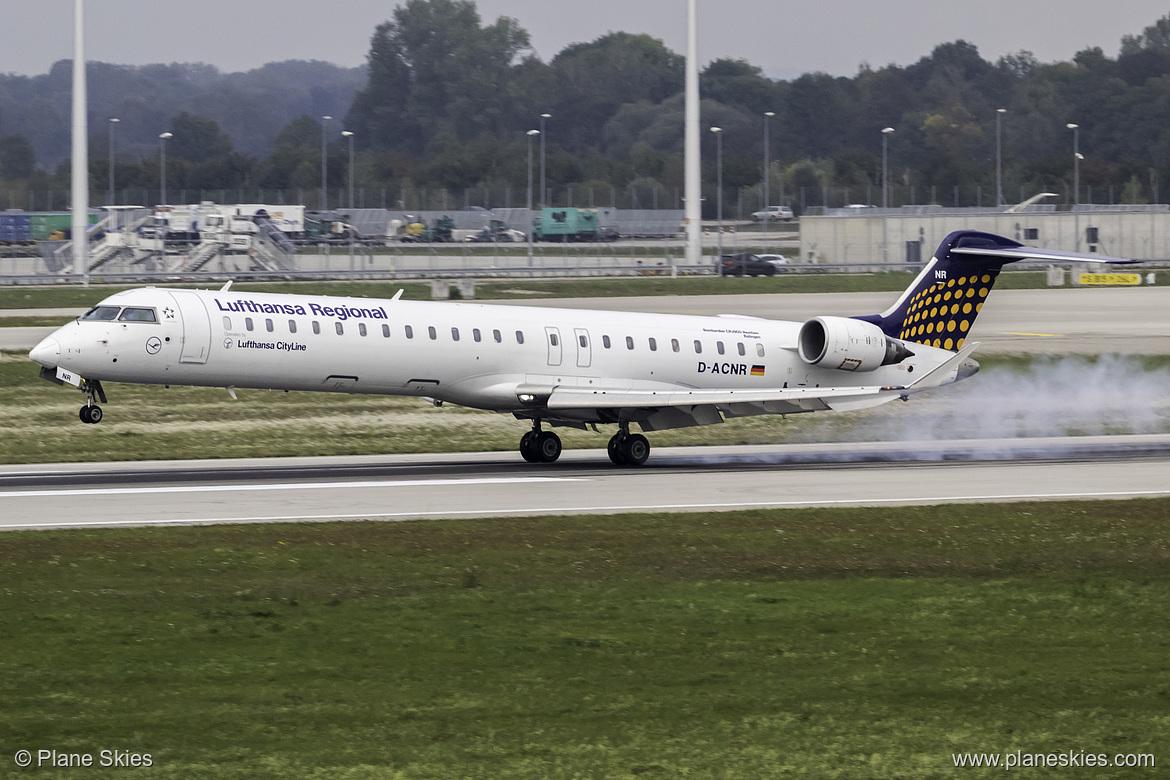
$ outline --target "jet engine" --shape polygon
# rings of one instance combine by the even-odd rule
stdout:
[[[872,371],[881,366],[896,364],[913,354],[902,341],[886,336],[877,325],[852,318],[825,316],[807,321],[800,329],[798,339],[798,351],[802,360],[811,365],[849,371]]]

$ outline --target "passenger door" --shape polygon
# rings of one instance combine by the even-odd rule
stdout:
[[[191,291],[171,290],[170,294],[175,300],[181,318],[183,329],[182,348],[179,363],[207,363],[211,341],[211,329],[209,313],[203,300],[197,293]]]

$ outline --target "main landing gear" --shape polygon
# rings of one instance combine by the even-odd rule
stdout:
[[[97,405],[97,398],[103,403],[108,403],[100,382],[96,380],[84,380],[82,389],[86,396],[86,405],[81,407],[79,411],[79,417],[82,422],[88,424],[95,424],[100,423],[104,415],[101,407]]]
[[[621,423],[619,431],[608,441],[607,452],[613,464],[621,466],[641,466],[647,461],[650,451],[650,445],[646,437],[640,434],[631,434],[627,423]],[[542,431],[540,421],[534,421],[533,428],[520,439],[519,451],[526,462],[533,463],[552,463],[558,459],[562,451],[562,445],[559,437],[550,431]]]
[[[612,462],[616,465],[642,466],[648,458],[650,451],[650,445],[646,437],[640,434],[629,434],[628,423],[623,423],[618,432],[608,441],[607,452]]]
[[[541,430],[539,421],[535,421],[533,428],[521,438],[519,449],[520,453],[525,460],[530,463],[552,463],[558,459],[562,451],[561,439],[554,432]]]

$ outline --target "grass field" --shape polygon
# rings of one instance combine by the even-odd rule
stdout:
[[[477,282],[475,295],[478,300],[528,299],[542,297],[599,297],[775,293],[903,291],[915,277],[911,273],[890,272],[878,274],[843,275],[839,274],[798,275],[750,278],[683,277],[675,279],[656,277],[616,279],[516,280]],[[279,283],[241,283],[233,286],[233,290],[388,298],[402,288],[406,299],[429,300],[431,296],[430,283],[381,281],[369,282],[314,281]],[[126,287],[95,284],[88,288],[77,286],[38,287],[0,287],[0,309],[86,307]],[[1038,289],[1046,287],[1046,275],[1041,272],[1010,272],[1002,275],[997,286],[1001,289]]]
[[[5,621],[0,666],[0,758],[6,774],[17,749],[91,753],[113,749],[151,754],[150,777],[515,778],[702,777],[932,778],[1000,776],[1003,770],[954,770],[953,752],[1164,753],[1170,733],[1170,500],[877,509],[760,511],[726,514],[282,525],[5,533],[0,540],[0,605]],[[1134,777],[1142,770],[1098,768],[1043,776]],[[77,777],[79,771],[39,769],[30,777]]]

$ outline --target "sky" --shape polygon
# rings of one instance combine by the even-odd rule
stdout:
[[[929,54],[936,45],[961,38],[977,46],[983,58],[993,62],[1003,55],[1029,50],[1042,62],[1067,61],[1078,51],[1095,45],[1115,58],[1123,34],[1137,34],[1170,11],[1167,0],[802,0],[699,0],[699,54],[702,64],[721,57],[745,59],[772,77],[788,79],[817,70],[840,76],[854,76],[863,62],[875,68],[889,64],[908,65]],[[253,0],[86,0],[86,59],[121,64],[203,62],[228,72],[252,69],[268,62],[292,59],[317,59],[345,66],[363,65],[374,26],[391,17],[394,0],[332,0],[328,2]],[[546,62],[571,43],[591,41],[611,31],[651,34],[677,52],[685,53],[685,0],[477,0],[481,16],[487,23],[502,15],[514,16],[529,31],[535,51]],[[0,0],[0,72],[34,75],[47,72],[53,61],[72,58],[72,0]]]

